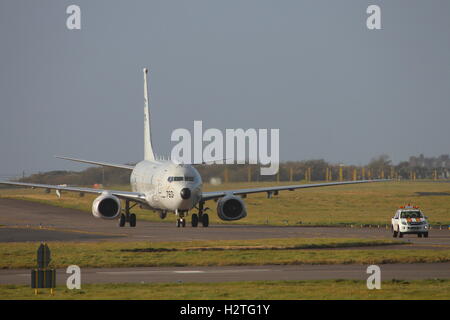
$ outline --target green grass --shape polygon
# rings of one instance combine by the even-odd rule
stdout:
[[[312,264],[366,264],[450,262],[450,249],[430,250],[413,249],[407,250],[385,249],[381,246],[401,243],[387,240],[341,239],[273,239],[238,241],[204,241],[182,242],[97,242],[93,243],[59,242],[49,242],[49,246],[52,251],[52,267],[63,268],[75,263],[81,267],[140,267],[163,266],[220,266],[243,265],[264,265],[268,264],[279,265]],[[31,243],[9,243],[0,247],[0,268],[5,269],[31,268],[36,265],[36,251],[39,244]],[[341,248],[357,247],[349,250]],[[377,246],[376,250],[367,248]]]
[[[450,280],[437,280],[403,281],[388,281],[382,282],[380,290],[368,290],[365,281],[337,280],[305,281],[266,281],[244,282],[210,283],[166,283],[144,284],[84,284],[80,290],[69,290],[64,287],[57,287],[54,296],[49,296],[49,290],[42,290],[36,297],[33,290],[26,286],[8,285],[0,285],[0,299],[122,299],[146,299],[159,300],[178,299],[182,300],[189,299],[213,300],[218,299],[250,299],[254,300],[271,299],[374,299],[407,299],[416,300],[439,299],[450,300]]]
[[[292,192],[288,191],[283,192],[271,199],[267,199],[265,193],[250,195],[245,200],[248,210],[248,217],[235,222],[224,222],[217,217],[215,204],[212,200],[205,204],[211,208],[209,220],[213,223],[238,224],[300,225],[338,225],[361,224],[388,224],[396,209],[401,205],[409,203],[420,206],[433,224],[439,224],[450,225],[450,183],[416,182],[394,182],[365,184],[307,189]],[[46,194],[41,190],[21,189],[5,189],[0,191],[0,197],[24,199],[64,207],[78,209],[90,212],[94,195],[88,195],[80,199],[76,193],[64,193],[62,199],[58,199],[54,193]],[[218,186],[205,185],[205,191],[209,191],[278,185],[275,181],[269,183],[231,183]],[[135,209],[139,220],[161,221],[156,213],[147,210]],[[129,186],[110,186],[111,189],[129,190]],[[169,215],[165,221],[174,223],[175,215]],[[290,184],[282,181],[279,185]],[[425,191],[426,195],[418,194]]]

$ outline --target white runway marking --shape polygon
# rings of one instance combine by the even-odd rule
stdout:
[[[146,274],[165,273],[184,273],[188,274],[199,273],[205,273],[205,271],[195,270],[178,271],[168,270],[159,270],[149,271],[144,270],[140,271],[119,271],[115,272],[113,271],[95,272],[99,274],[117,275],[121,275],[130,274],[130,275],[137,274],[137,275],[142,274]]]
[[[254,272],[265,272],[274,271],[278,271],[280,270],[264,269],[238,269],[236,270],[214,270],[206,272],[208,273],[237,273]]]
[[[118,275],[131,274],[129,275],[136,274],[144,274],[163,273],[171,273],[171,271],[115,271],[117,272],[111,271],[106,271],[102,272],[95,272],[98,274]]]
[[[123,275],[130,274],[128,275],[151,274],[163,273],[188,274],[212,273],[235,273],[258,272],[264,272],[275,271],[271,269],[239,269],[235,270],[231,269],[225,270],[210,270],[206,271],[200,270],[150,270],[128,271],[102,271],[96,272],[97,274],[116,275]]]

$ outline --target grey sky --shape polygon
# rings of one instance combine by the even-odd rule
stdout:
[[[0,0],[0,175],[60,169],[80,169],[86,167],[52,158],[56,154],[121,163],[139,161],[143,156],[143,99],[142,66],[149,66],[153,141],[157,153],[168,155],[171,149],[170,134],[176,128],[193,129],[193,120],[203,120],[203,128],[280,128],[280,157],[281,161],[321,158],[334,162],[361,164],[382,153],[387,153],[396,162],[420,153],[432,156],[450,152],[450,1],[316,1],[211,0],[155,1],[46,1]],[[382,31],[369,31],[366,27],[366,9],[369,4],[379,4],[382,10]],[[82,28],[79,32],[66,30],[66,6],[76,4],[81,7]]]

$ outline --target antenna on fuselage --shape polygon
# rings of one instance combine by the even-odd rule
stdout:
[[[143,71],[144,75],[144,104],[145,102],[144,109],[144,159],[152,161],[156,159],[155,158],[153,151],[151,138],[150,117],[149,107],[148,90],[148,86],[147,77],[148,69],[144,67]]]

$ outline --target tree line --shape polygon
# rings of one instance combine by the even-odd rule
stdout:
[[[266,176],[260,175],[260,167],[256,165],[204,165],[196,166],[204,182],[214,181],[219,183],[224,182],[291,181],[331,181],[387,178],[396,179],[449,179],[450,158],[447,154],[434,158],[425,158],[422,154],[418,157],[410,157],[410,161],[404,161],[394,166],[388,155],[382,155],[372,159],[366,166],[332,164],[322,159],[281,162],[278,174],[273,176]],[[130,170],[102,167],[91,167],[81,171],[53,171],[34,174],[20,179],[19,181],[32,183],[80,185],[91,186],[95,184],[108,185],[118,185],[129,184]]]

